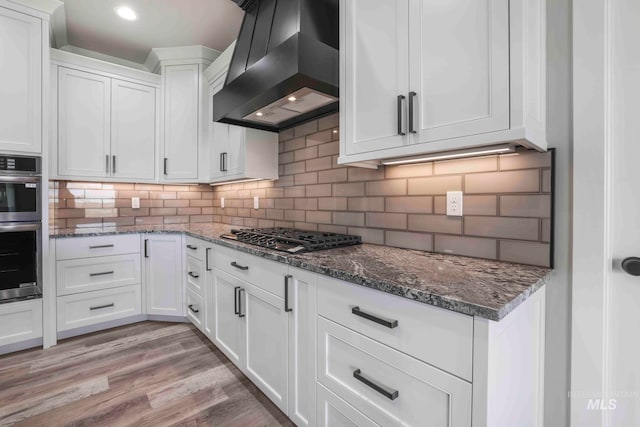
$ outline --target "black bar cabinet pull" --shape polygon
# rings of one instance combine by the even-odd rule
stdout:
[[[398,390],[389,390],[385,387],[379,384],[372,380],[367,378],[362,374],[360,369],[355,369],[353,373],[354,378],[363,383],[377,392],[383,395],[389,399],[394,400],[398,398],[399,394]]]
[[[192,272],[188,272],[188,275],[191,277],[195,279],[199,278],[199,275]]]
[[[392,329],[398,326],[398,320],[387,319],[365,312],[360,310],[359,306],[352,307],[352,314],[361,317],[379,324]]]
[[[234,261],[232,263],[231,261],[231,266],[232,266],[241,270],[245,271],[249,269],[249,267],[247,266],[243,266]]]
[[[114,271],[105,271],[107,272],[94,273],[90,273],[89,276],[92,277],[108,275],[110,275],[114,274]]]
[[[194,313],[199,313],[199,310],[193,308],[193,305],[189,304],[191,305],[188,305],[188,307],[190,310],[191,311]]]
[[[409,113],[408,111],[409,117],[409,132],[413,134],[417,133],[414,126],[414,114],[415,100],[417,93],[412,91],[410,92],[409,93]]]
[[[197,247],[189,244],[188,246],[187,244],[187,248],[191,250],[197,250]]]
[[[239,315],[238,300],[238,294],[241,287],[239,286],[238,286],[234,288],[234,314]]]
[[[222,173],[224,171],[223,164],[223,159],[224,153],[220,153],[219,164],[219,169]]]
[[[145,258],[149,258],[148,247],[148,239],[145,239],[144,242],[144,256]]]
[[[112,157],[112,173],[116,174],[116,157],[114,154]]]
[[[163,165],[164,175],[167,175],[168,173],[168,168],[167,166],[168,162],[168,158],[165,157],[164,160]]]
[[[403,131],[402,127],[403,109],[403,101],[406,97],[403,95],[398,95],[397,100],[397,131],[398,135],[402,135],[400,136],[406,135]]]
[[[211,251],[211,248],[206,248],[205,257],[206,271],[211,271],[210,265],[209,262],[210,257],[209,255]]]
[[[238,292],[238,316],[241,318],[245,317],[245,315],[246,314],[242,313],[242,292],[246,291],[242,288],[240,288]]]
[[[285,302],[285,312],[289,312],[293,311],[293,309],[289,307],[289,280],[294,276],[290,275],[286,275],[285,278],[284,294]]]
[[[104,156],[106,157],[106,172],[107,174],[111,171],[109,170],[110,164],[109,159],[109,155]]]
[[[114,246],[113,244],[109,244],[107,245],[101,245],[89,246],[89,249],[100,249],[109,248],[113,248]]]
[[[113,303],[109,303],[111,304],[108,304],[97,306],[90,307],[90,310],[96,310],[105,308],[114,307],[115,304]]]
[[[227,162],[228,154],[229,153],[225,152],[223,154],[223,172],[227,172]]]

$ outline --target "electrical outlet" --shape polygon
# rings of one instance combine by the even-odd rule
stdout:
[[[223,196],[220,200],[221,208],[224,208],[225,206],[225,200]]]
[[[254,209],[259,209],[259,196],[255,196],[254,199]]]
[[[131,205],[132,209],[139,209],[140,207],[140,198],[138,197],[132,197],[131,200]]]
[[[447,216],[463,216],[463,195],[462,191],[447,191]]]

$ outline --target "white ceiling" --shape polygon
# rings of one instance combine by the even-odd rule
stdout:
[[[222,51],[234,41],[238,34],[244,12],[230,0],[62,0],[64,4],[66,27],[66,39],[63,43],[125,60],[143,64],[152,48],[200,45]],[[138,21],[126,21],[115,14],[114,9],[123,5],[131,7],[138,15]],[[58,48],[64,47],[58,43]]]

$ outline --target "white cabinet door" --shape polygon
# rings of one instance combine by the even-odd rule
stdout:
[[[244,174],[246,169],[245,164],[246,141],[247,129],[239,126],[229,125],[229,141],[228,145],[225,165],[229,176],[240,175]]]
[[[380,427],[378,425],[321,385],[317,383],[317,407],[318,427]]]
[[[183,296],[184,292],[182,266],[182,236],[171,234],[145,235],[144,245],[146,300],[146,313],[153,315],[184,316]]]
[[[210,178],[215,179],[223,177],[227,175],[225,164],[225,157],[228,153],[229,141],[229,131],[230,125],[218,122],[212,121],[212,117],[210,117],[210,138],[211,155]],[[213,81],[209,87],[210,112],[213,112],[213,96],[223,88],[226,74]]]
[[[409,15],[409,33],[411,90],[416,94],[412,102],[415,109],[413,126],[409,131],[418,131],[412,143],[422,143],[508,129],[510,124],[509,117],[509,0],[456,0],[443,2],[439,0],[411,0]],[[357,95],[357,101],[365,99]]]
[[[41,152],[42,144],[42,20],[1,7],[0,8],[0,150],[6,150],[32,152]]]
[[[199,65],[178,65],[166,66],[163,71],[164,87],[164,141],[163,178],[167,180],[196,180],[198,176],[199,92]]]
[[[111,132],[112,178],[151,180],[155,179],[156,113],[156,88],[114,79],[111,88]]]
[[[94,177],[107,177],[110,171],[109,149],[110,145],[110,91],[111,79],[100,75],[66,68],[58,67],[58,173],[63,176]]]
[[[247,283],[240,291],[240,315],[245,326],[245,339],[246,357],[244,365],[244,372],[251,381],[279,407],[282,412],[287,413],[287,360],[289,349],[288,316],[284,306],[284,299],[280,298],[253,285]]]
[[[0,305],[0,346],[6,345],[37,338],[41,338],[43,329],[42,314],[42,299],[33,300],[23,301]]]
[[[213,341],[217,346],[234,364],[242,369],[241,364],[244,358],[243,329],[244,326],[238,314],[238,296],[240,289],[246,286],[244,282],[214,267],[207,292],[207,298],[209,305],[204,311],[211,313],[208,323],[207,328],[212,330],[212,335]],[[208,309],[213,306],[213,310]]]
[[[352,0],[340,2],[341,12],[341,40],[340,53],[343,66],[341,70],[341,109],[343,113],[341,124],[347,142],[347,155],[398,147],[408,144],[409,139],[401,134],[406,132],[406,99],[409,89],[409,34],[408,30],[409,16],[409,0]],[[405,96],[398,105],[398,96]],[[400,112],[402,120],[398,120]]]
[[[287,301],[291,311],[288,312],[289,356],[288,376],[289,380],[288,415],[297,426],[315,426],[315,392],[316,388],[315,373],[316,345],[315,335],[316,303],[316,274],[303,270],[290,268],[291,275],[288,280]]]

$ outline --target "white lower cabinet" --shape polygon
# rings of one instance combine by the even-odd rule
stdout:
[[[42,313],[42,299],[36,299],[3,304],[0,304],[0,346],[8,345],[42,337],[43,330]]]
[[[58,297],[57,302],[57,327],[59,332],[138,315],[142,314],[141,305],[141,285],[135,285],[80,293]]]
[[[324,427],[381,427],[377,424],[320,384],[318,384],[316,405],[317,411],[317,425]]]
[[[206,310],[210,315],[207,330],[212,331],[210,336],[217,347],[239,368],[243,359],[244,348],[243,337],[243,325],[238,315],[238,293],[245,282],[215,268],[209,281],[207,290],[208,302]]]
[[[204,332],[204,301],[202,297],[190,289],[187,289],[186,294],[186,314],[188,319],[200,330]]]
[[[178,234],[149,234],[144,237],[143,243],[144,261],[144,279],[146,290],[146,313],[150,315],[173,316],[184,316],[184,292],[182,246],[182,236]]]
[[[354,407],[381,425],[388,426],[423,425],[427,419],[429,426],[471,427],[471,383],[465,381],[337,324],[321,317],[318,320],[318,381]]]

